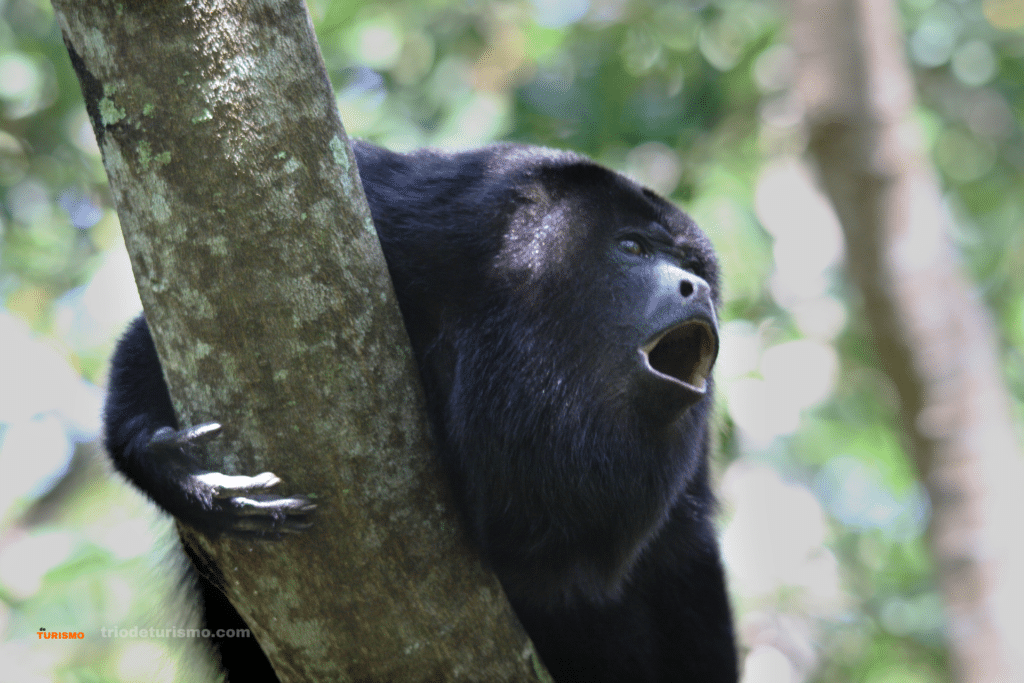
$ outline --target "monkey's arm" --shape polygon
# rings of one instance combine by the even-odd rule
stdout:
[[[149,328],[142,315],[131,324],[114,353],[104,416],[105,442],[116,467],[162,508],[180,520],[207,532],[221,531],[239,534],[275,534],[300,531],[309,527],[308,516],[316,507],[306,496],[282,496],[267,492],[281,481],[275,474],[266,472],[253,476],[232,476],[203,469],[198,458],[198,448],[221,431],[218,423],[207,423],[179,430]]]

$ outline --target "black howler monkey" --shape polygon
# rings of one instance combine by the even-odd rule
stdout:
[[[733,682],[738,678],[732,626],[713,526],[708,467],[711,372],[718,350],[718,267],[709,240],[688,216],[651,191],[577,154],[517,145],[499,145],[457,153],[426,150],[401,155],[358,141],[354,144],[359,170],[425,387],[437,452],[451,479],[470,535],[496,574],[551,674],[560,682],[647,681]],[[216,433],[215,424],[179,430],[145,319],[132,324],[114,355],[105,416],[106,444],[118,469],[171,514],[205,531],[270,532],[304,527],[311,507],[303,497],[262,496],[258,504],[245,494],[274,486],[274,476],[232,477],[202,470],[190,447]],[[254,641],[217,643],[230,680],[274,680]],[[238,626],[242,621],[215,587],[199,577],[210,628]],[[265,676],[254,678],[253,667],[265,665]]]

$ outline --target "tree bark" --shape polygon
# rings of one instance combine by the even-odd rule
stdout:
[[[221,421],[225,433],[208,448],[208,467],[235,475],[272,471],[284,478],[285,493],[313,493],[319,506],[313,529],[280,543],[211,539],[185,529],[187,542],[216,563],[228,595],[255,633],[283,680],[536,680],[540,670],[533,650],[497,584],[467,545],[430,446],[416,370],[362,189],[305,7],[301,0],[172,0],[132,2],[54,0],[53,4],[84,93],[150,326],[181,425]]]
[[[882,367],[895,382],[901,402],[899,418],[913,458],[933,504],[929,538],[947,607],[949,644],[957,680],[974,683],[1024,681],[1024,576],[1020,524],[1024,517],[1024,468],[1009,408],[1009,395],[1001,374],[993,325],[980,298],[965,277],[948,237],[949,219],[942,207],[941,191],[912,118],[914,88],[891,0],[791,0],[792,35],[800,60],[798,88],[806,109],[811,153],[841,221],[847,242],[848,272],[859,290]]]

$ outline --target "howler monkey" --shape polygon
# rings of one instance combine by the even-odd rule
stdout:
[[[643,681],[735,682],[737,673],[732,626],[713,526],[708,467],[711,372],[718,350],[718,268],[711,244],[691,218],[653,192],[575,153],[508,144],[452,154],[429,149],[401,155],[358,141],[353,150],[424,384],[437,453],[453,483],[463,519],[479,551],[496,574],[551,674],[560,682]],[[106,443],[117,467],[167,512],[207,532],[272,532],[305,525],[311,507],[303,497],[266,496],[258,509],[247,509],[247,492],[272,488],[276,477],[229,477],[202,469],[190,447],[217,432],[213,424],[179,430],[146,322],[141,316],[132,324],[114,354],[105,418]],[[252,640],[217,643],[229,680],[273,680],[273,673]],[[241,626],[242,621],[214,586],[198,577],[210,627]],[[254,665],[269,669],[254,679]]]

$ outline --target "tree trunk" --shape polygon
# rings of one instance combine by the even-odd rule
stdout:
[[[285,493],[313,493],[319,505],[313,530],[277,543],[208,538],[185,530],[189,542],[216,562],[231,600],[246,619],[283,680],[536,680],[536,657],[494,577],[485,571],[465,541],[430,446],[417,374],[354,163],[302,0],[113,2],[103,0],[53,1],[92,119],[142,298],[181,425],[221,421],[225,433],[208,448],[208,467],[236,475],[272,471],[284,478]]]
[[[811,152],[845,231],[850,276],[859,289],[881,364],[897,386],[901,401],[900,418],[910,450],[932,502],[929,536],[948,613],[948,635],[956,677],[965,683],[1024,682],[1024,569],[1020,525],[1024,518],[1024,468],[1015,434],[992,325],[982,301],[967,281],[948,238],[949,219],[942,207],[941,192],[912,117],[914,88],[891,0],[791,0],[793,40],[800,58],[799,91],[806,107]]]

